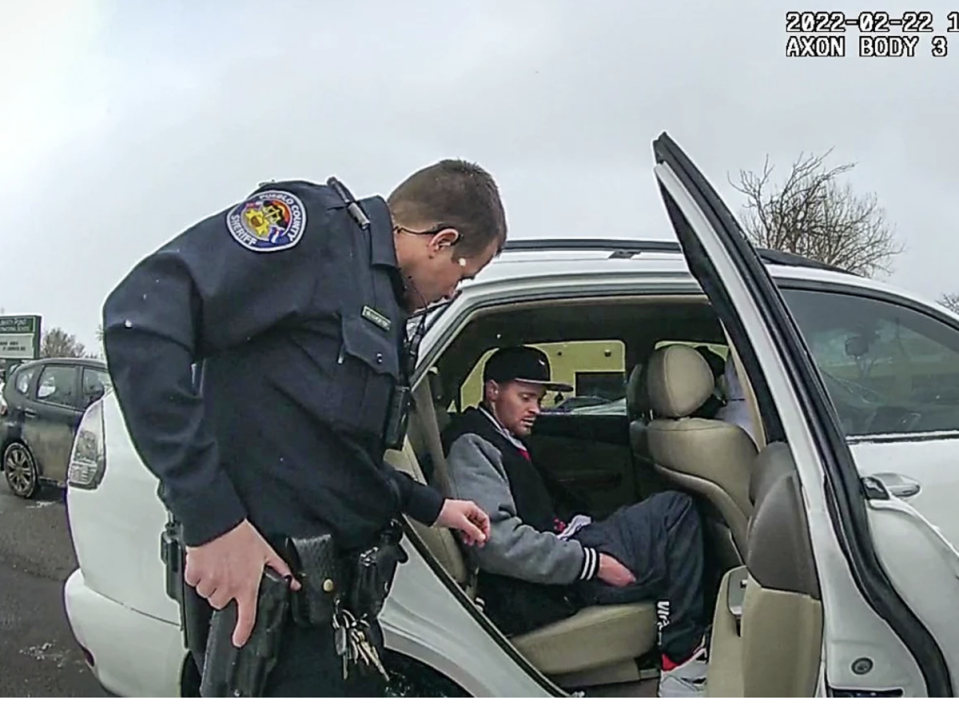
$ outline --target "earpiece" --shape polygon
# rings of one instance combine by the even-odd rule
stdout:
[[[460,267],[465,268],[466,266],[466,262],[465,258],[460,257],[458,260],[458,263]]]

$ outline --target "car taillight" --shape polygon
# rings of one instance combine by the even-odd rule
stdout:
[[[102,401],[97,401],[88,408],[80,423],[71,454],[67,474],[67,481],[70,486],[83,489],[95,489],[101,482],[105,471],[106,459],[104,420]]]

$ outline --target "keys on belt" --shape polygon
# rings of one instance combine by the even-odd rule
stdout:
[[[334,637],[336,653],[342,660],[343,676],[344,680],[348,679],[350,664],[355,665],[361,663],[368,668],[374,668],[389,682],[389,677],[381,661],[378,651],[372,641],[371,628],[368,622],[364,620],[357,620],[347,609],[339,608],[333,616]]]

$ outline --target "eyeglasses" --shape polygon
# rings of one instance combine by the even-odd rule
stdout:
[[[450,245],[455,245],[459,243],[462,238],[461,230],[456,226],[445,223],[441,223],[431,229],[423,231],[417,231],[398,225],[394,226],[394,232],[402,231],[413,235],[430,236],[434,236],[445,230],[455,230],[456,236]]]

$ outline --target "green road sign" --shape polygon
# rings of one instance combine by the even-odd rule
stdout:
[[[23,315],[21,316],[0,316],[0,359],[9,360],[28,360],[38,358],[40,353],[41,319],[40,315]]]

